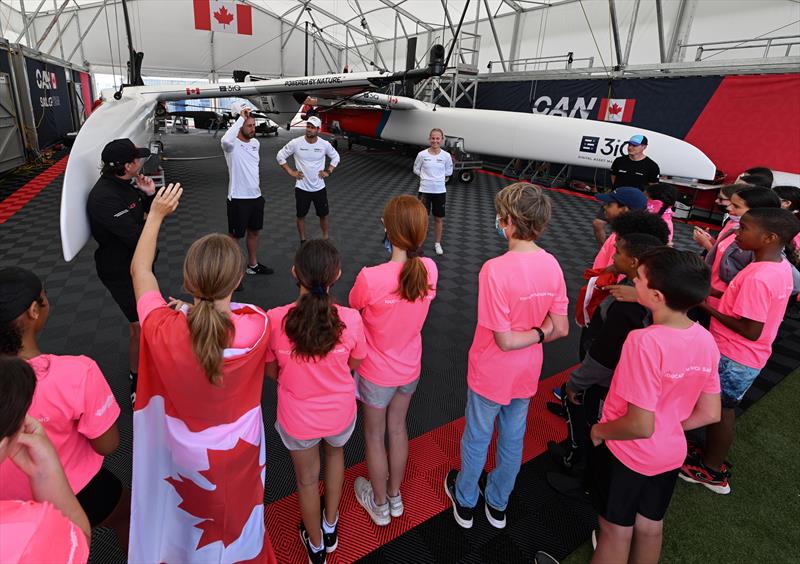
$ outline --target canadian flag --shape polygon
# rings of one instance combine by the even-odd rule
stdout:
[[[251,6],[228,0],[194,0],[194,11],[195,29],[248,35],[252,35],[252,10]]]
[[[265,439],[261,401],[264,368],[269,331],[266,313],[252,305],[231,303],[232,312],[248,319],[248,325],[262,328],[259,338],[248,348],[230,348],[223,350],[223,385],[212,385],[194,356],[185,312],[156,307],[143,321],[138,385],[133,420],[134,427],[131,532],[128,561],[134,563],[223,563],[244,562],[277,564],[264,523]]]
[[[601,100],[598,112],[598,119],[603,121],[618,122],[631,122],[636,100],[634,99],[607,99],[605,98]]]

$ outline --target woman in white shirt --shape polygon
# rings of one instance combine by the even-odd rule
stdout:
[[[444,139],[444,134],[441,129],[433,128],[429,135],[429,148],[419,152],[415,160],[413,168],[414,173],[420,177],[419,198],[428,211],[432,211],[434,218],[434,248],[437,255],[443,255],[443,249],[441,245],[445,212],[446,195],[445,178],[453,174],[453,159],[449,153],[440,149]]]

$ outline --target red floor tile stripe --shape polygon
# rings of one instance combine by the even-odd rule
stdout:
[[[353,484],[357,476],[367,476],[366,462],[346,469],[340,509],[339,547],[327,560],[332,564],[354,562],[451,506],[443,490],[443,481],[448,469],[460,467],[460,439],[466,421],[462,417],[411,440],[409,446],[409,459],[402,491],[406,514],[401,519],[394,519],[388,527],[376,527],[356,501],[353,492]],[[540,382],[538,394],[531,401],[528,417],[523,456],[523,464],[544,452],[548,440],[563,441],[566,437],[564,421],[547,411],[545,403],[552,400],[549,390],[564,383],[573,367]],[[295,493],[266,506],[265,520],[278,561],[282,563],[299,563],[308,561],[299,541],[298,526],[300,518],[297,494]],[[488,452],[487,469],[494,467],[495,439]]]
[[[18,189],[12,194],[0,203],[0,224],[4,223],[8,220],[44,189],[57,177],[64,172],[67,164],[68,157],[64,157]]]

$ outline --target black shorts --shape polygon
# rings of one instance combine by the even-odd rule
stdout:
[[[139,321],[134,291],[132,281],[130,275],[111,278],[98,272],[98,275],[101,281],[111,294],[113,298],[130,323],[134,323]]]
[[[663,519],[672,497],[679,470],[676,469],[652,476],[642,475],[630,469],[617,459],[604,443],[597,447],[593,447],[590,455],[589,480],[589,487],[593,504],[597,513],[613,524],[628,527],[634,525],[637,514],[658,522]]]
[[[432,213],[434,217],[445,218],[446,193],[431,193],[419,192],[418,197],[428,211]]]
[[[329,207],[327,195],[327,190],[324,188],[321,190],[313,192],[306,191],[299,188],[295,188],[296,210],[296,214],[297,218],[304,218],[308,213],[313,201],[316,215],[321,218],[329,215]]]
[[[240,238],[244,237],[247,231],[258,231],[263,228],[264,200],[263,196],[258,198],[248,199],[231,199],[227,200],[227,213],[229,234],[236,238]]]
[[[96,527],[106,520],[116,507],[119,502],[123,489],[122,483],[115,475],[102,466],[99,471],[85,487],[76,494],[77,499],[88,517],[91,527]]]

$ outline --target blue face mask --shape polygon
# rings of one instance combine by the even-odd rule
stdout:
[[[504,228],[501,227],[499,223],[499,217],[496,217],[495,222],[495,227],[498,233],[498,235],[507,240],[507,235]]]
[[[393,247],[391,242],[388,237],[388,234],[385,233],[383,244],[388,254],[392,254],[393,250]]]

